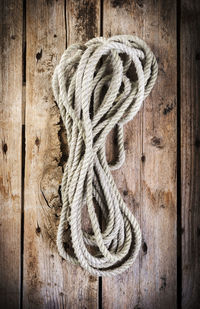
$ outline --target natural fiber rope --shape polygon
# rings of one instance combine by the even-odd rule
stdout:
[[[155,82],[157,75],[157,63],[155,57],[145,42],[135,36],[121,35],[106,39],[102,37],[92,39],[85,44],[73,44],[63,54],[59,64],[56,68],[53,77],[53,90],[67,134],[69,149],[69,157],[64,170],[61,189],[62,201],[62,208],[57,236],[57,246],[61,256],[72,263],[79,264],[93,275],[104,276],[110,276],[119,274],[129,268],[135,260],[141,245],[141,234],[139,225],[133,215],[125,204],[115,184],[110,170],[117,169],[124,163],[125,157],[123,134],[123,126],[136,115],[140,108],[144,99],[148,96]],[[105,148],[106,139],[109,133],[115,127],[117,128],[118,162],[114,165],[109,165],[106,159]],[[82,210],[86,205],[93,232],[90,234],[82,229]],[[66,250],[64,244],[64,234],[68,228],[70,235],[75,257]],[[101,228],[94,204],[101,209],[105,229]],[[131,75],[131,66],[133,72],[133,65],[136,73]]]

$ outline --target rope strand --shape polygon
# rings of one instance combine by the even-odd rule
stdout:
[[[141,244],[141,232],[138,222],[125,204],[112,177],[111,170],[120,168],[125,160],[125,154],[123,132],[123,126],[135,116],[139,110],[144,99],[148,96],[157,78],[157,63],[154,55],[144,41],[135,36],[125,35],[120,35],[106,39],[102,37],[92,39],[85,44],[73,44],[63,54],[59,64],[55,69],[52,82],[53,92],[60,111],[61,116],[66,129],[69,147],[69,156],[64,170],[61,187],[62,208],[57,235],[57,245],[59,253],[63,258],[72,263],[78,264],[93,275],[102,276],[111,276],[120,274],[129,268],[137,257]],[[106,139],[110,131],[116,127],[117,131],[118,161],[113,164],[108,164],[105,152]],[[89,235],[82,227],[82,211],[83,207],[87,207],[93,233]],[[64,234],[68,228],[75,257],[64,248]],[[101,210],[105,227],[102,231],[95,209],[96,204]]]

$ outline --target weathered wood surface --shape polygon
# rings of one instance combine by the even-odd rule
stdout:
[[[22,169],[21,162],[22,128],[22,44],[23,16],[22,1],[0,1],[0,35],[1,39],[0,46],[1,46],[0,67],[1,72],[0,79],[0,134],[1,138],[0,159],[0,308],[18,308],[20,301],[20,290],[21,238],[20,229],[21,231],[21,183]]]
[[[26,8],[26,113],[25,121],[26,129],[25,195],[24,200],[24,259],[23,300],[25,308],[48,308],[58,303],[61,306],[66,304],[66,299],[63,290],[64,280],[62,275],[67,276],[61,261],[58,256],[54,254],[54,240],[59,202],[58,187],[61,176],[61,166],[59,165],[61,158],[59,137],[58,133],[60,129],[59,124],[59,116],[51,94],[51,75],[55,65],[65,48],[65,33],[64,0],[54,4],[50,1],[27,1]],[[45,179],[49,186],[48,195],[45,189]],[[52,178],[49,177],[52,172]]]
[[[178,3],[178,13],[176,9],[176,1],[138,1],[105,0],[79,1],[51,0],[21,1],[0,1],[1,27],[1,79],[0,132],[1,140],[0,169],[0,308],[19,308],[21,299],[24,308],[109,308],[160,309],[170,308],[185,309],[199,309],[200,295],[199,281],[200,277],[199,212],[200,192],[199,187],[200,175],[199,156],[200,132],[199,81],[200,77],[199,64],[200,44],[198,38],[200,6],[198,1],[184,0]],[[123,33],[135,34],[144,39],[152,49],[158,59],[159,71],[157,83],[138,115],[126,125],[125,134],[126,162],[120,170],[113,173],[117,185],[124,199],[139,221],[142,229],[143,242],[140,254],[132,268],[121,276],[111,279],[105,278],[99,279],[89,275],[81,269],[67,263],[60,258],[56,249],[55,240],[61,207],[60,188],[63,167],[67,159],[66,137],[57,106],[53,98],[51,86],[52,73],[66,46],[76,42],[82,42],[99,35],[109,36]],[[107,143],[108,160],[112,160],[114,147],[111,142],[112,134]],[[25,141],[22,133],[23,117],[25,112]],[[22,58],[23,40],[26,45],[25,59]],[[178,163],[178,192],[176,182],[176,171]],[[25,166],[22,157],[26,145]],[[23,169],[25,169],[25,182],[23,188]],[[88,227],[88,217],[83,224]],[[179,28],[177,38],[176,24]],[[177,212],[179,216],[177,230]],[[178,55],[176,52],[178,38]],[[177,73],[179,82],[177,88]]]
[[[200,42],[199,38],[200,22],[200,1],[189,1],[183,0],[181,10],[181,23],[180,32],[181,36],[180,45],[180,64],[181,74],[180,79],[181,93],[180,98],[181,104],[180,108],[181,112],[181,173],[182,229],[182,309],[196,309],[200,308]]]
[[[132,33],[144,39],[152,49],[158,59],[159,71],[157,82],[150,96],[144,103],[144,107],[134,119],[127,125],[125,133],[125,141],[127,154],[124,166],[113,175],[128,205],[136,215],[140,223],[143,236],[143,243],[140,255],[132,269],[127,273],[115,279],[103,279],[103,308],[176,308],[176,73],[176,24],[176,4],[169,1],[132,1],[104,1],[103,33],[105,36]]]
[[[98,34],[99,7],[97,3],[90,3],[92,11],[87,12],[88,7],[85,3],[68,1],[66,9],[63,1],[27,1],[27,40],[26,113],[26,159],[25,190],[24,245],[24,303],[26,308],[76,308],[96,308],[98,283],[97,278],[88,275],[81,269],[66,263],[58,254],[55,243],[56,231],[58,223],[61,204],[59,192],[63,165],[66,160],[66,155],[63,130],[58,109],[52,97],[51,80],[53,71],[68,42],[71,43],[82,36],[85,40]],[[93,30],[85,32],[86,24],[94,25]],[[66,21],[67,23],[67,37],[66,34]],[[84,18],[84,24],[80,19]]]

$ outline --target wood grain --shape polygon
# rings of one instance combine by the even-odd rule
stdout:
[[[65,34],[64,1],[59,3],[50,1],[28,1],[26,13],[27,44],[26,67],[26,117],[25,121],[26,131],[25,195],[24,212],[25,210],[24,225],[24,305],[28,308],[48,308],[55,304],[60,306],[66,302],[65,283],[63,277],[67,274],[61,260],[57,255],[55,247],[55,236],[59,203],[59,198],[58,189],[62,171],[59,164],[61,159],[60,145],[58,133],[60,129],[59,122],[59,115],[55,104],[53,100],[51,88],[51,77],[54,67],[65,48]]]
[[[200,44],[198,35],[200,11],[199,1],[182,0],[178,5],[180,11],[176,12],[177,1],[109,0],[54,1],[46,0],[26,1],[26,11],[21,0],[1,0],[0,5],[0,34],[1,38],[0,83],[1,94],[0,115],[0,135],[1,139],[0,160],[0,308],[20,308],[20,296],[23,308],[88,308],[115,309],[119,308],[144,309],[198,309],[200,300],[200,241],[200,192],[199,188],[200,178],[200,92],[199,88],[200,74]],[[102,34],[107,37],[116,34],[136,34],[147,42],[157,57],[159,68],[158,80],[152,92],[135,118],[125,126],[126,161],[121,169],[113,173],[117,185],[125,201],[137,218],[141,226],[143,238],[140,254],[132,268],[124,274],[115,278],[98,278],[91,276],[79,267],[75,267],[60,258],[55,244],[55,240],[61,207],[60,186],[63,168],[67,158],[67,148],[65,132],[57,106],[52,95],[51,82],[53,71],[66,47],[75,42],[84,42],[91,38]],[[181,207],[178,211],[181,234],[178,249],[181,256],[178,266],[180,273],[176,270],[177,256],[176,212],[177,194],[176,182],[177,148],[180,144],[178,155],[179,161],[178,199]],[[110,162],[115,156],[114,134],[112,131],[107,142],[107,157]],[[179,114],[177,116],[177,73],[180,80]],[[23,189],[23,152],[26,147],[25,174],[25,181]],[[84,228],[90,226],[86,211],[84,213]],[[176,49],[177,40],[180,59],[178,71]],[[21,245],[23,228],[24,230],[24,256]],[[26,58],[26,72],[24,72],[23,51]],[[177,274],[178,278],[178,293],[182,292],[177,303]],[[21,281],[21,261],[24,265],[22,283]],[[180,125],[177,144],[177,118]],[[177,20],[180,27],[176,38],[176,24]],[[24,227],[23,222],[23,194],[24,196]],[[22,140],[24,127],[26,140]],[[23,30],[23,16],[26,23]]]
[[[81,42],[86,42],[90,39],[96,36],[100,36],[100,0],[89,0],[73,1],[71,0],[67,2],[66,12],[67,16],[67,44],[68,46],[74,43]]]
[[[99,28],[99,12],[98,3],[93,5],[93,16],[87,13],[88,5],[84,2],[76,2],[68,1],[65,8],[65,1],[38,1],[27,1],[27,53],[26,118],[26,162],[25,185],[25,214],[24,237],[24,308],[95,308],[97,301],[97,278],[90,276],[80,268],[72,265],[63,260],[58,254],[55,241],[61,206],[59,187],[61,182],[63,165],[66,161],[67,156],[64,131],[57,106],[53,99],[51,85],[52,73],[61,56],[68,42],[72,42],[79,36],[83,36],[86,40],[89,36],[85,31],[86,23],[95,23],[93,28],[95,32],[90,32],[91,36],[95,36]],[[72,26],[72,17],[79,26],[77,29]],[[80,15],[84,17],[84,24],[81,29]],[[66,24],[68,29],[66,34]]]
[[[139,257],[130,271],[115,279],[103,279],[103,308],[176,308],[176,73],[176,24],[176,4],[169,1],[133,1],[104,1],[103,28],[104,35],[109,36],[115,34],[135,34],[144,39],[150,46],[158,59],[159,71],[158,80],[151,94],[145,103],[144,107],[134,119],[127,125],[125,135],[125,142],[127,150],[126,162],[119,172],[115,172],[114,176],[118,186],[123,195],[125,200],[140,222],[143,236],[143,244]]]
[[[1,72],[0,79],[0,91],[1,95],[0,104],[0,134],[1,138],[0,159],[0,300],[1,308],[18,308],[20,301],[20,280],[21,228],[21,165],[22,119],[22,32],[23,18],[22,1],[9,1],[0,1],[0,19],[1,55],[0,68]]]
[[[73,0],[67,2],[66,12],[67,16],[67,46],[78,42],[83,44],[94,37],[100,36],[100,0],[84,1],[86,0],[78,1],[71,1]],[[91,231],[91,224],[86,206],[83,210],[82,215],[84,217],[83,222],[83,228],[86,230]],[[97,281],[97,277],[96,279],[95,281]]]
[[[200,202],[200,103],[200,90],[199,86],[200,82],[200,44],[198,32],[200,28],[200,5],[199,1],[188,1],[185,0],[181,2],[181,24],[180,31],[181,35],[180,46],[180,65],[181,77],[180,75],[181,93],[180,97],[181,105],[181,171],[182,215],[182,309],[195,309],[199,308],[200,298],[200,262],[199,258],[200,254],[200,210],[199,206]]]

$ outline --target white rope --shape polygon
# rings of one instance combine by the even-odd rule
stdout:
[[[64,170],[61,189],[62,199],[62,208],[57,236],[57,246],[61,256],[72,263],[79,264],[93,275],[104,276],[110,276],[119,274],[128,269],[137,257],[141,244],[141,233],[138,222],[125,204],[115,184],[110,170],[118,169],[123,164],[125,157],[123,134],[123,126],[137,114],[144,100],[150,92],[155,82],[157,75],[157,63],[155,57],[145,42],[135,36],[121,35],[106,39],[102,37],[92,39],[85,44],[73,44],[64,53],[54,73],[52,82],[54,95],[60,110],[61,116],[66,129],[69,147],[69,157]],[[115,126],[117,130],[118,160],[115,165],[109,165],[106,159],[105,150],[106,139],[109,133]],[[93,231],[91,235],[82,229],[82,210],[86,205]],[[64,233],[69,229],[74,255],[64,248]],[[101,209],[104,228],[101,228],[94,204]],[[135,67],[135,74],[131,73]]]

